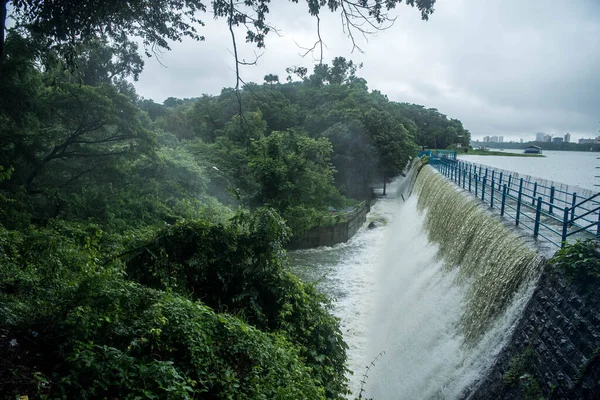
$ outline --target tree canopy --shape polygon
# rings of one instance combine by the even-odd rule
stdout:
[[[125,0],[121,1],[103,0],[63,0],[47,1],[25,0],[2,0],[0,8],[0,60],[4,52],[4,35],[8,7],[19,26],[25,27],[43,43],[62,54],[70,65],[74,63],[77,52],[76,47],[81,43],[96,40],[108,40],[120,47],[137,47],[135,38],[140,38],[147,56],[170,48],[169,41],[181,41],[185,36],[199,41],[204,40],[201,30],[203,17],[207,12],[218,18],[223,18],[232,32],[233,44],[236,48],[236,40],[232,28],[241,26],[246,30],[244,39],[260,48],[265,46],[265,37],[274,29],[268,21],[270,0],[249,0],[242,2],[219,0],[208,3],[197,0]],[[388,13],[404,0],[368,0],[357,2],[345,0],[318,1],[306,0],[307,12],[318,19],[323,10],[341,14],[342,28],[348,33],[355,46],[354,37],[355,33],[367,33],[388,27],[394,20]],[[435,0],[406,0],[405,4],[417,8],[421,13],[422,19],[427,20],[434,10]],[[289,3],[299,3],[293,0]]]

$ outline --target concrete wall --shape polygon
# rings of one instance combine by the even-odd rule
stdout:
[[[347,222],[340,223],[332,226],[316,227],[310,230],[292,241],[287,247],[290,249],[298,249],[313,248],[323,246],[329,246],[348,241],[366,221],[366,216],[369,211],[369,206],[365,201]]]
[[[469,400],[506,399],[600,399],[600,297],[592,291],[584,291],[552,267],[546,266],[535,291],[511,337],[510,341],[487,374],[470,393],[463,396]]]

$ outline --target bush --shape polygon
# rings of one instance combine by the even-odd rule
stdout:
[[[580,240],[573,244],[567,244],[556,253],[549,263],[561,270],[570,279],[585,289],[597,285],[600,281],[600,258],[599,241],[591,239],[589,240]]]
[[[229,398],[233,399],[262,398],[290,399],[305,398],[324,399],[323,380],[304,362],[298,345],[292,344],[283,334],[263,332],[230,315],[216,313],[204,304],[191,301],[175,294],[158,291],[124,279],[119,264],[99,266],[93,246],[78,246],[76,240],[45,230],[19,235],[0,230],[0,333],[19,342],[18,350],[12,350],[0,340],[0,392],[6,394],[90,399],[95,398]],[[10,371],[18,371],[18,376],[11,375]]]
[[[282,219],[273,210],[263,209],[252,215],[240,214],[228,224],[212,224],[205,222],[190,222],[165,229],[150,243],[136,251],[127,261],[127,273],[129,277],[144,285],[157,289],[169,290],[202,301],[216,311],[239,316],[256,328],[270,332],[283,334],[299,348],[302,357],[313,370],[314,376],[325,387],[327,398],[341,398],[347,391],[345,374],[346,346],[342,339],[338,320],[329,313],[330,301],[311,286],[303,284],[293,275],[284,269],[284,256],[283,243],[289,234]]]

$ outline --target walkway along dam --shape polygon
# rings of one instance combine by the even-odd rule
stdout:
[[[304,279],[316,281],[321,289],[337,298],[335,312],[342,320],[344,334],[348,343],[354,392],[366,398],[389,399],[599,398],[598,357],[600,346],[600,316],[598,300],[582,291],[556,269],[546,263],[549,253],[561,247],[548,242],[539,247],[541,227],[536,240],[532,232],[500,218],[500,210],[482,202],[479,180],[476,197],[459,185],[429,165],[418,162],[405,178],[392,183],[389,197],[375,203],[366,221],[377,221],[379,228],[370,230],[363,226],[349,242],[330,247],[290,252],[293,267]],[[554,229],[554,225],[540,218],[540,222]]]

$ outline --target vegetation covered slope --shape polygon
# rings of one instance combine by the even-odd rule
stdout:
[[[169,98],[162,104],[139,98],[127,79],[138,75],[143,65],[135,49],[96,35],[66,48],[50,46],[30,26],[8,31],[0,60],[0,283],[0,393],[58,398],[343,398],[347,393],[346,347],[327,298],[286,270],[284,245],[291,236],[326,222],[332,213],[371,196],[372,185],[400,174],[416,151],[425,126],[436,126],[435,136],[454,144],[468,137],[468,130],[434,110],[391,102],[378,91],[369,91],[364,80],[356,76],[356,65],[342,58],[317,66],[311,75],[302,69],[290,70],[287,83],[280,83],[276,75],[267,75],[264,84],[247,84],[239,93],[225,88],[220,95],[186,99]],[[431,122],[411,117],[410,110],[421,110]]]

